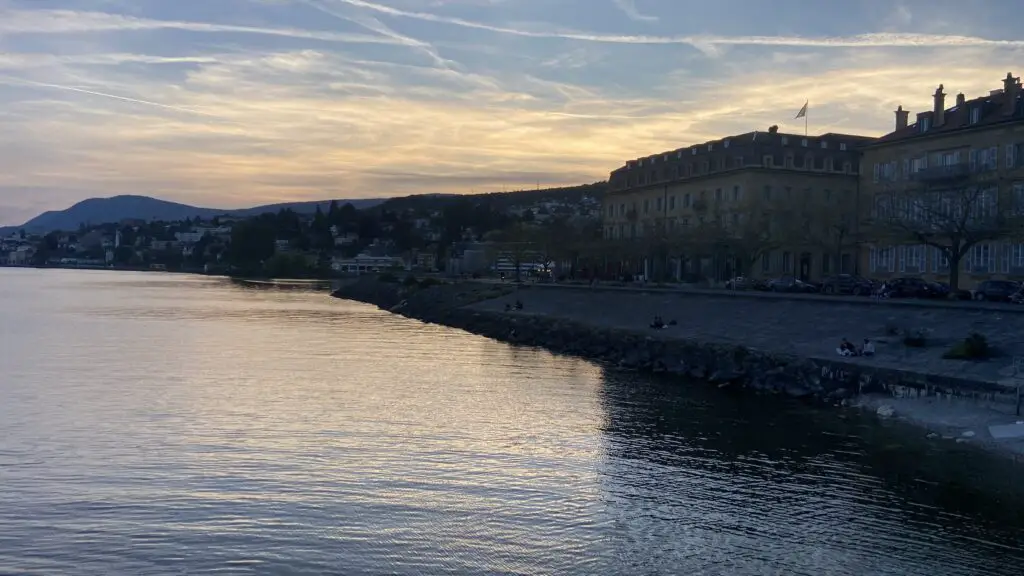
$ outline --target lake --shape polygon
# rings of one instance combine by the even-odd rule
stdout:
[[[921,433],[861,416],[717,387],[611,371],[584,360],[511,346],[448,328],[423,324],[310,289],[236,283],[225,279],[168,274],[0,269],[0,574],[240,574],[458,574],[1005,575],[1024,573],[1024,508],[1012,466],[965,446],[924,440]]]

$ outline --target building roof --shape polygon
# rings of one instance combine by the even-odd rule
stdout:
[[[870,145],[880,145],[920,138],[929,138],[934,136],[947,134],[963,130],[990,127],[1001,124],[1024,121],[1024,95],[1018,86],[1015,94],[1008,94],[1003,90],[997,90],[985,96],[969,100],[944,110],[944,123],[938,126],[932,125],[925,131],[921,130],[920,122],[926,118],[930,124],[934,119],[934,111],[929,111],[918,114],[918,121],[910,124],[906,127],[892,132],[883,136]],[[1013,114],[1005,114],[1006,99],[1011,97],[1015,98]],[[977,122],[971,124],[971,111],[976,108],[980,109],[980,115]]]
[[[707,153],[717,153],[732,145],[756,144],[767,139],[776,139],[787,138],[796,144],[806,138],[811,146],[818,148],[821,141],[841,143],[854,147],[863,146],[874,141],[874,137],[836,133],[828,133],[817,135],[810,135],[778,132],[774,126],[765,131],[754,131],[703,142],[626,161],[624,165],[614,170],[613,174],[649,163],[654,164],[659,162]]]

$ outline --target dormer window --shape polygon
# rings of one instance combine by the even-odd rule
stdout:
[[[730,140],[726,139],[723,144],[724,146],[724,148],[728,148],[730,144]]]
[[[784,136],[782,137],[781,138],[781,144],[783,145],[787,145],[788,143],[788,137]]]
[[[669,156],[668,154],[664,154],[663,157],[663,161],[666,162],[669,160]]]
[[[644,160],[645,159],[639,159],[639,166],[643,166]]]
[[[691,148],[691,155],[695,155],[697,154],[697,150],[696,146],[695,146]]]
[[[919,129],[921,133],[926,132],[930,129],[931,125],[931,118],[925,117],[920,120],[919,125]]]
[[[840,151],[846,151],[847,149],[847,145],[844,143],[840,143],[839,147]]]
[[[981,114],[981,107],[975,107],[970,110],[970,124],[977,124],[980,122]]]
[[[826,149],[828,148],[828,144],[827,141],[822,141],[821,143],[821,147],[822,149]]]
[[[681,158],[682,156],[682,150],[678,150],[677,153],[677,158]]]
[[[801,139],[801,146],[806,147],[808,146],[808,141],[805,137],[804,139]]]
[[[709,143],[707,147],[707,151],[710,152],[713,150],[713,144],[711,144]]]

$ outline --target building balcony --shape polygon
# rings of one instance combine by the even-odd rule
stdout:
[[[930,167],[911,173],[911,179],[918,182],[925,183],[939,183],[959,181],[969,179],[971,172],[968,164],[964,163]]]

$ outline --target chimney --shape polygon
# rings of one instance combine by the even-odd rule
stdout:
[[[901,130],[907,128],[908,124],[909,111],[903,109],[901,104],[895,112],[896,120],[895,126],[895,130]]]
[[[958,109],[962,109],[965,105],[966,101],[966,97],[965,96],[962,92],[957,95],[956,105]]]
[[[941,83],[934,94],[933,122],[933,126],[938,127],[943,125],[945,119],[944,115],[945,111],[945,95],[943,91],[944,87]]]
[[[1003,113],[1008,116],[1013,115],[1016,109],[1016,102],[1021,90],[1020,79],[1013,77],[1012,73],[1008,73],[1003,83],[1004,102],[1003,107]]]

